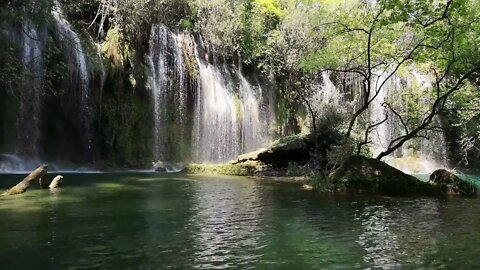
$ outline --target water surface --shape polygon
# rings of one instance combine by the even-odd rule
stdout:
[[[0,269],[253,269],[333,269],[372,268],[376,269],[407,268],[446,268],[469,269],[480,268],[480,200],[457,198],[402,198],[318,195],[300,190],[296,185],[244,178],[186,176],[180,174],[121,173],[115,174],[65,174],[65,188],[54,193],[44,190],[33,189],[22,195],[0,200]],[[18,182],[20,175],[2,175],[0,179],[0,187],[6,188]]]

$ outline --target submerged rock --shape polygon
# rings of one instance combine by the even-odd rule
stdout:
[[[471,183],[460,178],[456,175],[444,169],[440,169],[430,174],[430,180],[432,184],[440,188],[440,189],[443,194],[450,195],[475,196],[476,196],[477,192],[477,188]]]
[[[167,172],[166,166],[165,166],[164,162],[160,161],[156,161],[158,162],[152,162],[152,166],[155,171],[158,172]]]
[[[361,192],[372,193],[376,193],[388,195],[433,195],[438,193],[437,188],[410,175],[408,175],[397,169],[379,160],[360,156],[352,156],[345,161],[342,166],[328,176],[329,180],[333,185],[335,191]]]

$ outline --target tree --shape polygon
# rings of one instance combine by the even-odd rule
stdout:
[[[446,103],[453,93],[462,90],[466,82],[476,76],[480,66],[477,58],[471,56],[479,53],[471,38],[480,35],[478,5],[475,1],[415,1],[415,3],[408,1],[381,0],[377,2],[369,2],[359,1],[348,9],[334,9],[333,13],[337,19],[321,23],[321,31],[318,31],[325,43],[325,47],[315,51],[304,61],[304,68],[309,71],[329,70],[340,73],[355,74],[362,81],[362,86],[356,94],[360,99],[360,103],[355,109],[350,118],[346,132],[346,137],[352,140],[352,134],[359,118],[367,112],[371,105],[384,89],[387,82],[397,75],[401,68],[411,65],[424,65],[435,76],[434,99],[428,112],[417,125],[408,126],[402,115],[394,110],[393,106],[388,106],[404,125],[405,132],[389,144],[376,158],[381,159],[389,155],[413,138],[418,137],[421,131],[429,127],[433,120],[445,107]],[[383,124],[383,120],[376,123],[369,123],[366,132],[365,140],[358,145],[358,153],[364,145],[369,144],[368,133],[377,126]],[[348,151],[348,141],[343,150]]]

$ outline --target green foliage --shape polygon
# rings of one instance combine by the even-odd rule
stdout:
[[[315,190],[322,193],[328,193],[334,191],[334,185],[324,177],[323,177],[319,175],[315,175],[308,178],[308,184],[312,186],[314,190]]]
[[[147,130],[151,130],[150,118],[151,114],[150,110],[138,96],[128,92],[120,90],[125,87],[118,87],[121,85],[115,84],[117,89],[106,93],[102,103],[102,118],[100,119],[102,127],[102,138],[104,138],[102,154],[103,159],[112,161],[130,167],[142,167],[146,165],[140,162],[143,160],[152,160],[151,152],[149,148],[149,140],[151,139]]]

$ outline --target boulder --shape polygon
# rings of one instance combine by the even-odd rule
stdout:
[[[437,189],[433,186],[401,171],[379,160],[360,156],[352,156],[345,161],[340,167],[328,176],[328,180],[332,185],[335,191],[342,191],[379,194],[388,195],[433,195],[438,193]]]
[[[257,160],[261,162],[272,166],[275,168],[283,168],[287,167],[292,162],[300,164],[307,163],[310,159],[310,153],[312,148],[309,134],[302,134],[287,137],[280,139],[273,143],[269,149],[262,151],[257,154]]]
[[[49,186],[50,189],[54,189],[58,188],[62,185],[63,181],[63,176],[59,175],[55,177],[52,181]]]
[[[311,145],[310,140],[310,135],[306,134],[301,134],[299,135],[295,135],[282,138],[276,141],[268,148],[259,149],[253,152],[247,153],[239,156],[237,159],[230,162],[231,165],[254,163],[261,165],[271,166],[273,168],[287,168],[290,163],[302,164],[308,162],[310,158]]]
[[[477,190],[476,186],[471,183],[460,178],[455,174],[444,169],[440,169],[433,172],[430,176],[430,182],[434,185],[440,188],[442,193],[448,195],[474,196],[478,195],[477,194]]]
[[[158,161],[156,162],[152,162],[152,166],[155,171],[158,172],[167,172],[166,166],[165,165],[163,161]]]

